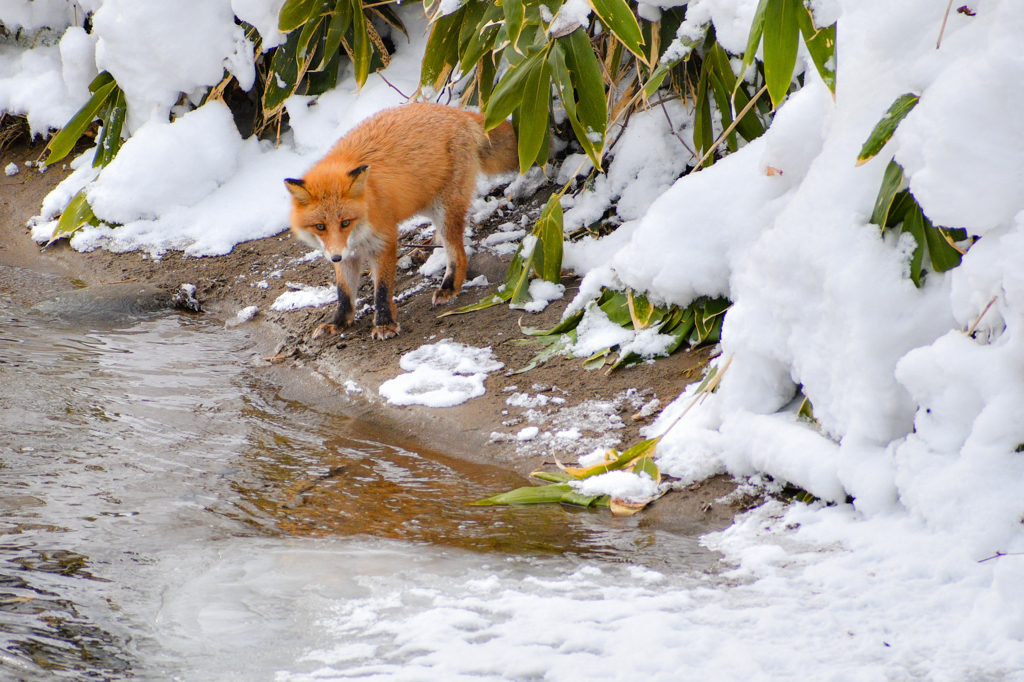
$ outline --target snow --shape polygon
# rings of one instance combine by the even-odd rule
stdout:
[[[377,391],[390,403],[397,405],[422,405],[435,408],[456,406],[472,398],[482,396],[486,391],[484,383],[488,373],[502,369],[505,365],[495,359],[490,348],[477,348],[445,339],[435,344],[426,344],[402,356],[398,365],[407,372],[382,383]]]
[[[699,296],[727,296],[733,303],[722,328],[722,384],[665,433],[695,396],[691,387],[643,432],[663,436],[656,450],[659,468],[687,484],[720,472],[801,487],[821,502],[767,506],[704,542],[725,554],[729,586],[627,584],[586,575],[550,581],[557,589],[495,577],[496,592],[477,597],[470,584],[491,584],[487,572],[438,587],[421,611],[379,606],[372,624],[345,626],[343,614],[323,617],[341,647],[357,637],[392,637],[411,658],[400,665],[354,663],[361,674],[433,678],[517,676],[678,678],[680,670],[712,679],[1023,679],[1024,599],[1019,556],[987,557],[1024,552],[1020,483],[1024,478],[1024,267],[1024,56],[1024,8],[1018,0],[986,0],[973,16],[952,12],[939,50],[935,46],[944,5],[924,0],[817,0],[811,4],[819,25],[839,20],[836,97],[821,82],[802,46],[797,67],[805,85],[780,105],[765,135],[699,172],[682,175],[691,159],[693,114],[676,100],[633,114],[591,188],[562,198],[567,231],[604,219],[620,226],[608,236],[566,244],[564,264],[584,278],[565,314],[586,309],[573,353],[585,356],[616,345],[647,357],[663,353],[667,337],[617,327],[592,303],[603,286],[632,287],[656,302],[686,306]],[[293,129],[278,146],[241,139],[222,103],[172,108],[183,92],[192,103],[228,69],[245,81],[249,51],[232,14],[258,27],[265,49],[282,40],[274,27],[281,0],[156,1],[93,0],[78,7],[95,11],[92,35],[86,34],[65,2],[12,0],[0,9],[6,27],[53,28],[60,40],[0,43],[0,110],[26,115],[35,134],[61,125],[83,104],[91,75],[109,68],[129,97],[131,138],[102,174],[91,167],[91,150],[70,163],[75,172],[46,198],[32,234],[47,241],[56,215],[83,188],[105,225],[84,228],[70,241],[73,248],[222,255],[241,242],[278,233],[287,226],[288,200],[280,178],[299,175],[364,117],[405,99],[374,74],[359,91],[347,73],[337,88],[316,99],[297,95],[286,102]],[[935,224],[963,228],[974,238],[960,266],[944,274],[929,272],[919,289],[906,276],[912,241],[867,223],[886,166],[892,157],[904,167],[912,192]],[[454,405],[484,393],[491,353],[441,342],[403,356],[404,374],[381,385],[381,395],[395,404]],[[514,395],[527,425],[500,436],[533,456],[563,444],[603,453],[623,426],[614,402],[589,401],[582,409],[542,412],[539,393]],[[710,24],[731,55],[744,50],[756,0],[691,0],[678,35],[693,39]],[[426,23],[404,7],[412,42],[400,37],[386,76],[402,93],[416,91]],[[862,143],[896,97],[910,91],[922,97],[878,156],[861,167],[853,164]],[[334,301],[334,287],[302,287],[278,297],[270,309],[287,310]],[[512,200],[531,195],[545,179],[536,168],[505,190]],[[563,4],[553,22],[587,19],[591,5],[573,0]],[[334,651],[326,643],[323,676],[364,649]],[[509,225],[484,246],[509,248],[525,225]],[[569,156],[555,177],[568,182],[584,159]],[[489,216],[505,199],[475,202],[473,213]],[[645,17],[680,2],[644,0]],[[794,414],[804,396],[813,405],[814,423]],[[553,300],[554,287],[535,282],[534,300]],[[438,250],[426,270],[444,267]],[[536,244],[525,234],[524,255]]]
[[[9,177],[13,176],[19,173],[19,169],[16,163],[13,162],[8,164],[5,168],[5,176]]]
[[[290,311],[308,307],[317,307],[337,302],[337,286],[323,286],[317,287],[299,283],[287,282],[286,285],[293,290],[279,295],[271,305],[271,310],[278,311]]]
[[[626,471],[618,470],[587,478],[572,484],[575,490],[581,494],[588,496],[608,495],[614,499],[620,499],[632,502],[640,502],[648,500],[655,496],[658,490],[658,485],[651,477],[644,473],[638,474]]]

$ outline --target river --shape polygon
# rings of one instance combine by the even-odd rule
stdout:
[[[498,508],[469,506],[470,501],[525,484],[523,478],[499,468],[402,448],[358,420],[281,397],[282,370],[269,371],[245,326],[231,329],[186,314],[160,314],[102,324],[71,323],[29,309],[31,301],[69,285],[66,281],[16,268],[0,267],[0,679],[194,680],[415,679],[569,679],[578,674],[627,679],[631,673],[613,667],[638,646],[636,623],[654,623],[677,612],[691,590],[715,582],[712,559],[693,538],[645,528],[635,519],[613,519],[604,511],[576,511],[560,507]],[[312,381],[308,370],[294,369],[296,381]]]

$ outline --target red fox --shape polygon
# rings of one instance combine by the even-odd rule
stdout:
[[[319,325],[313,337],[340,332],[352,324],[358,283],[364,262],[369,263],[374,285],[374,324],[371,337],[384,340],[399,334],[394,297],[399,223],[419,213],[432,218],[448,262],[440,288],[433,293],[433,305],[448,303],[458,294],[465,279],[467,263],[463,240],[466,219],[479,173],[495,174],[519,169],[516,134],[507,120],[485,135],[482,115],[438,104],[414,103],[380,111],[349,132],[301,179],[284,180],[292,198],[291,229],[298,238],[323,251],[335,269],[339,304],[332,322]]]

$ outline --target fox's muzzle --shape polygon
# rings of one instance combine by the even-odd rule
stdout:
[[[336,263],[341,261],[342,259],[343,261],[343,256],[338,254],[334,254],[330,256],[331,261]]]

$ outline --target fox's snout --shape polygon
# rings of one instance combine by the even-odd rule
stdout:
[[[337,263],[343,260],[343,256],[339,254],[332,254],[329,256],[331,261]]]

